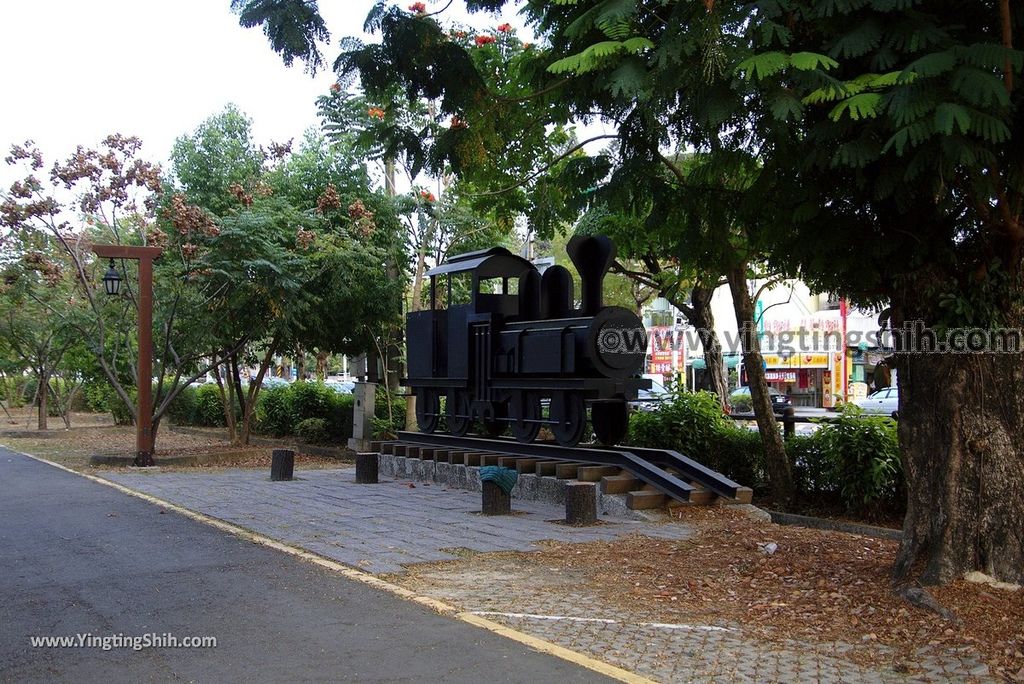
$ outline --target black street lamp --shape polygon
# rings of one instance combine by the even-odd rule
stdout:
[[[116,297],[119,293],[120,284],[122,279],[115,266],[115,261],[112,257],[110,261],[110,265],[102,280],[107,295]]]

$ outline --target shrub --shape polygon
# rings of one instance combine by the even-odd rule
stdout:
[[[287,385],[276,385],[261,389],[257,399],[257,404],[255,410],[256,428],[259,432],[277,437],[284,436],[290,433],[296,422],[291,403],[291,387]]]
[[[332,439],[344,443],[353,435],[353,420],[354,396],[350,394],[336,394],[332,401],[331,416],[327,423],[328,431]]]
[[[404,397],[391,395],[391,415],[389,420],[388,399],[388,393],[378,387],[375,400],[374,436],[383,438],[405,429],[406,409],[406,402]]]
[[[273,386],[261,390],[256,407],[256,427],[259,432],[275,436],[298,435],[298,424],[308,419],[318,419],[324,422],[330,440],[343,442],[352,436],[353,407],[354,399],[352,395],[339,393],[320,382],[299,382],[288,385]]]
[[[785,441],[786,451],[792,465],[795,486],[798,492],[815,495],[827,494],[831,495],[838,492],[839,486],[836,480],[833,465],[828,454],[823,447],[822,428],[813,433],[804,435],[794,435]]]
[[[319,418],[308,418],[298,422],[295,427],[295,434],[299,441],[306,444],[324,444],[330,441],[326,421]]]
[[[898,512],[901,507],[902,477],[895,423],[888,417],[862,415],[858,408],[850,406],[844,409],[835,420],[824,424],[813,434],[793,436],[786,441],[786,452],[793,466],[794,481],[798,492],[805,497],[839,496],[846,511],[870,518],[887,511]],[[713,394],[677,392],[656,411],[632,413],[627,443],[639,446],[674,449],[742,484],[757,488],[767,485],[763,448],[759,433],[736,425],[721,413]]]
[[[730,426],[729,421],[723,414],[716,395],[709,392],[692,393],[683,391],[676,391],[654,411],[632,413],[627,440],[629,444],[655,448],[671,448],[697,459],[706,459],[710,454],[713,445],[719,438],[722,431]]]
[[[735,424],[730,421],[720,428],[716,439],[711,446],[708,466],[736,482],[756,489],[767,486],[767,480],[763,444],[759,432]]]
[[[187,386],[182,389],[169,406],[167,412],[167,417],[177,425],[187,425],[192,424],[198,402],[198,389],[194,386]]]
[[[25,385],[28,379],[24,375],[16,374],[6,374],[0,375],[0,399],[8,408],[19,408],[25,404]]]
[[[326,423],[330,418],[337,394],[322,382],[295,382],[290,385],[290,405],[295,423],[292,428],[297,430],[297,424],[305,419],[316,418],[322,420]]]
[[[114,419],[115,425],[122,426],[130,425],[134,424],[134,406],[137,401],[137,391],[135,387],[131,386],[125,388],[129,395],[132,401],[132,406],[130,409],[111,386],[110,390],[113,396],[109,401],[109,409]]]
[[[87,410],[98,413],[105,413],[111,411],[113,400],[119,400],[113,388],[106,379],[98,379],[88,381],[83,388]]]
[[[206,383],[196,388],[195,395],[195,402],[191,418],[188,423],[195,425],[209,427],[222,427],[226,425],[223,402],[220,389],[216,383]]]
[[[899,506],[902,490],[902,472],[895,421],[887,417],[862,415],[860,409],[851,405],[843,408],[836,420],[822,427],[815,436],[828,462],[832,481],[838,488],[847,509],[851,512],[870,515],[877,506],[888,507]]]

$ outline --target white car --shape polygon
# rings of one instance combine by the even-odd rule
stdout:
[[[875,392],[863,399],[857,400],[853,403],[867,413],[889,415],[893,415],[897,413],[899,406],[899,396],[898,387],[892,387],[884,388]]]

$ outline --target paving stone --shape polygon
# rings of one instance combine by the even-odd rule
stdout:
[[[565,515],[559,506],[538,501],[513,499],[515,515],[495,517],[480,516],[480,493],[441,486],[437,480],[451,481],[456,472],[462,473],[458,487],[478,486],[478,471],[398,457],[381,458],[381,482],[375,485],[355,485],[353,469],[327,469],[297,473],[298,480],[273,484],[263,471],[232,469],[218,471],[141,473],[114,471],[101,473],[109,480],[235,524],[372,574],[404,573],[406,565],[457,558],[443,549],[465,548],[482,552],[534,549],[537,542],[547,540],[570,542],[609,540],[635,533],[666,539],[685,539],[692,531],[682,523],[651,523],[614,515],[601,515],[602,525],[580,529],[552,523]],[[989,680],[988,668],[967,654],[953,654],[926,649],[915,654],[920,673],[912,678],[894,671],[865,669],[845,659],[849,644],[828,644],[812,648],[804,643],[769,644],[744,636],[741,625],[730,632],[659,628],[634,624],[542,619],[498,615],[490,619],[662,682],[880,682]],[[574,584],[563,591],[536,591],[530,582],[504,582],[502,592],[493,592],[493,583],[459,587],[440,581],[420,591],[468,610],[573,617],[606,617],[592,614],[600,600]],[[408,481],[409,470],[429,479],[428,467],[436,482]]]

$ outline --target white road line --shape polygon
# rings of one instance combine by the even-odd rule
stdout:
[[[709,625],[693,625],[670,623],[644,622],[638,623],[624,623],[613,619],[547,615],[523,613],[488,611],[467,611],[474,615],[507,617],[557,621],[585,622],[590,623],[613,624],[632,624],[638,626],[672,630],[718,632],[734,632],[736,629]]]

